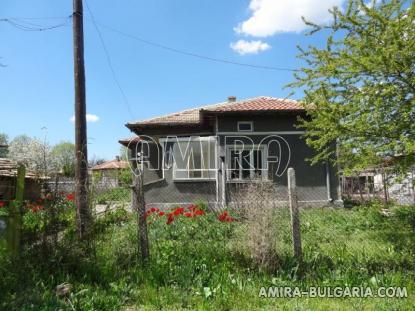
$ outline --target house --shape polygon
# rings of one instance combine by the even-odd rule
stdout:
[[[271,199],[281,204],[287,204],[287,169],[292,166],[296,171],[299,201],[308,205],[320,205],[339,201],[339,185],[336,168],[327,163],[311,166],[307,159],[313,155],[313,151],[307,146],[303,137],[304,131],[296,127],[297,117],[307,117],[304,109],[296,100],[262,97],[240,100],[230,96],[227,101],[144,120],[131,122],[125,125],[137,136],[119,141],[132,151],[131,161],[144,166],[145,202],[155,206],[171,206],[203,200],[213,206],[231,205],[239,199],[242,192],[249,192],[249,185],[263,181],[272,182],[276,190]]]
[[[13,200],[15,197],[18,165],[17,163],[7,158],[0,158],[0,201],[6,201]],[[36,174],[27,170],[25,176],[25,183],[24,200],[35,200],[41,197],[41,186],[40,179]]]
[[[386,201],[392,201],[402,205],[410,205],[415,204],[415,167],[411,167],[404,174],[396,172],[386,159],[382,165],[369,167],[351,176],[349,175],[341,174],[341,181],[342,193],[345,198],[354,201],[365,201],[377,198],[378,199]]]
[[[102,185],[105,185],[105,187],[113,188],[121,186],[122,181],[121,180],[122,174],[125,170],[129,169],[129,165],[128,161],[122,161],[117,155],[116,159],[112,160],[93,166],[91,169],[93,179]]]

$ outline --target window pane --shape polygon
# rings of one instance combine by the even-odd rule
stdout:
[[[262,176],[262,150],[259,150],[257,149],[253,151],[253,157],[254,173],[255,177],[259,177]]]
[[[247,179],[250,178],[251,164],[250,165],[251,159],[251,155],[252,153],[248,150],[243,150],[242,153],[242,177],[243,179]]]
[[[239,152],[235,150],[231,150],[230,155],[230,162],[231,170],[230,175],[232,179],[238,179],[239,177],[239,156],[240,156]]]
[[[182,141],[174,143],[173,152],[175,166],[174,164],[175,171],[182,171],[174,176],[182,176],[186,174],[186,178],[215,178],[215,174],[213,170],[216,166],[215,163],[215,141],[210,140],[210,141],[205,140],[201,141],[195,140],[190,141]],[[212,172],[208,170],[212,168]]]
[[[238,130],[241,131],[252,131],[252,124],[250,123],[238,123]]]

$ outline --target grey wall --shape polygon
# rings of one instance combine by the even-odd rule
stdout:
[[[324,202],[328,201],[326,178],[327,166],[323,163],[312,166],[306,159],[313,157],[313,150],[307,146],[300,134],[281,134],[276,139],[280,142],[281,154],[277,143],[270,143],[270,150],[279,157],[281,163],[279,169],[277,170],[278,163],[271,163],[269,169],[269,177],[276,185],[276,199],[283,201],[287,199],[287,185],[286,164],[296,170],[299,200],[310,202],[317,201]],[[144,179],[146,184],[145,195],[147,204],[158,203],[190,203],[199,200],[210,202],[216,202],[216,180],[206,182],[198,181],[172,181],[172,169],[165,170],[165,179],[160,181],[162,171],[145,171]],[[298,117],[294,115],[256,115],[247,116],[218,117],[218,132],[237,132],[237,121],[253,121],[255,135],[245,132],[239,134],[250,137],[254,144],[264,143],[268,144],[271,138],[264,140],[269,134],[262,134],[257,132],[294,131],[301,131],[294,126]],[[336,168],[330,165],[329,169],[331,196],[333,200],[338,199],[337,194],[338,181]],[[221,168],[220,156],[225,154],[225,135],[219,135],[217,167]],[[233,201],[232,195],[239,184],[226,182],[227,192],[225,196],[227,201]],[[219,187],[218,197],[220,202],[223,196],[222,183],[222,173],[220,169],[218,173]],[[157,163],[152,159],[153,166]],[[236,138],[229,138],[229,142]],[[276,176],[277,172],[282,176]]]
[[[287,114],[283,115],[279,114],[268,114],[266,115],[244,115],[236,116],[218,117],[218,132],[237,132],[237,121],[253,121],[254,127],[254,131],[257,132],[282,131],[290,131],[301,130],[295,127],[298,116],[296,115]]]

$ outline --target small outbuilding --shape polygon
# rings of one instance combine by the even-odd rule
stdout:
[[[122,174],[129,169],[129,163],[120,159],[118,156],[116,159],[102,163],[91,168],[92,174],[94,179],[95,179],[100,183],[106,186],[111,188],[121,186],[122,182]]]
[[[17,176],[18,164],[12,160],[7,158],[0,158],[0,201],[6,201],[13,200],[15,197],[16,186]],[[30,171],[26,171],[25,180],[25,187],[24,200],[35,200],[41,197],[41,184],[40,180],[36,174]]]

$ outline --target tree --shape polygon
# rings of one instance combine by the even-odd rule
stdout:
[[[66,141],[62,141],[62,142],[54,146],[51,151],[51,155],[54,167],[55,167],[55,171],[59,172],[68,177],[73,177],[75,173],[75,146],[72,142]]]
[[[121,146],[120,149],[119,155],[120,159],[124,161],[128,161],[129,156],[129,152],[130,152],[128,148],[124,146]]]
[[[320,26],[306,21],[312,28],[309,34],[324,31],[328,32],[326,45],[322,48],[312,46],[307,49],[300,48],[300,58],[306,61],[307,66],[295,74],[295,80],[289,87],[304,89],[303,103],[309,116],[299,123],[307,131],[306,142],[317,151],[313,162],[334,158],[336,151],[333,142],[337,140],[339,153],[338,162],[346,169],[352,170],[382,163],[387,157],[397,167],[406,168],[415,162],[415,103],[414,99],[415,87],[415,4],[404,0],[374,1],[369,5],[360,0],[349,0],[345,11],[335,8],[331,11],[333,20],[328,26]]]
[[[47,176],[52,172],[54,167],[51,155],[51,148],[47,141],[43,142],[35,138],[32,138],[26,135],[21,135],[14,138],[11,142],[8,149],[8,157],[20,163],[25,164],[28,169],[34,172],[39,176]]]
[[[102,158],[98,158],[98,157],[94,155],[89,161],[88,164],[88,166],[92,168],[93,167],[95,166],[103,163],[107,161],[106,160]]]
[[[6,134],[2,133],[0,133],[0,158],[6,158],[8,153],[8,136]]]

